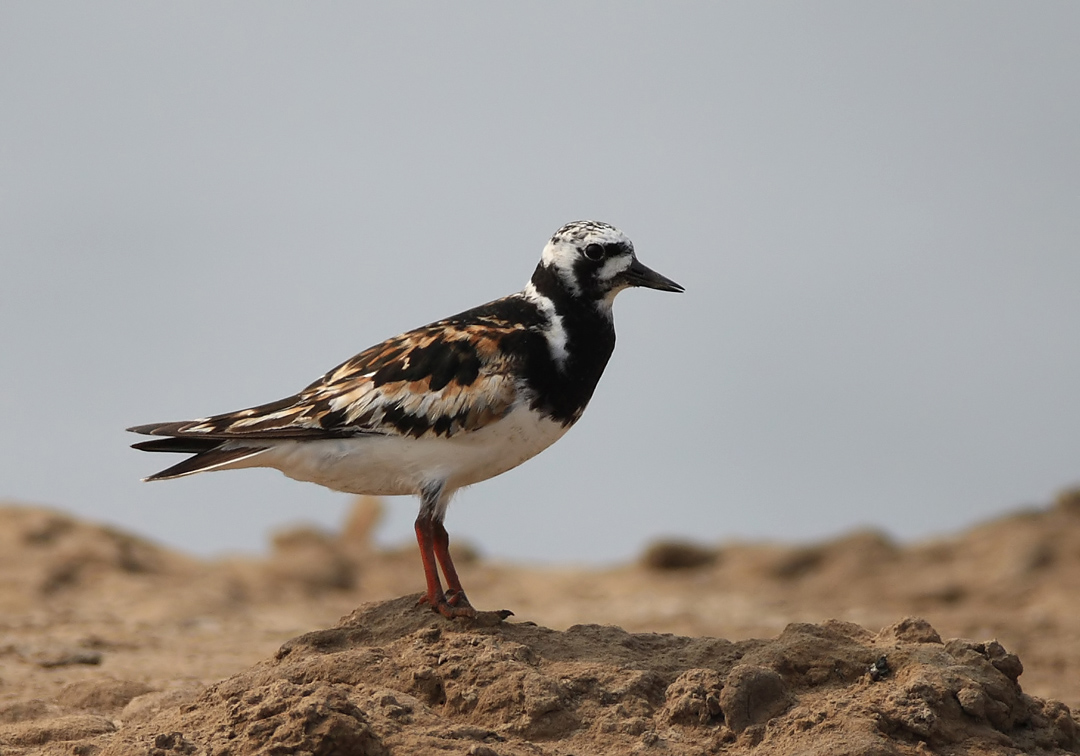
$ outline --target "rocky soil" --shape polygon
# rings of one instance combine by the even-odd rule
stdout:
[[[473,621],[447,621],[415,603],[422,576],[414,547],[385,552],[370,545],[380,505],[361,499],[340,534],[300,528],[278,535],[268,558],[198,561],[130,535],[36,506],[0,506],[0,754],[472,754],[476,756],[531,754],[949,754],[1080,753],[1080,666],[1080,494],[1066,491],[1051,507],[1014,514],[949,538],[903,546],[868,531],[812,545],[656,543],[637,563],[607,570],[541,569],[487,562],[463,547],[456,556],[475,606],[516,612],[506,623],[490,612]]]

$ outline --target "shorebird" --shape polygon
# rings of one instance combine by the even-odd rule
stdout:
[[[616,294],[634,286],[680,293],[684,288],[638,262],[631,240],[614,226],[596,221],[574,221],[560,228],[548,241],[532,277],[521,291],[386,340],[341,364],[293,396],[249,409],[188,421],[138,425],[127,430],[160,438],[133,444],[134,449],[194,455],[144,480],[166,480],[208,471],[260,467],[274,468],[292,478],[355,494],[382,495],[416,494],[422,503],[414,526],[426,578],[425,602],[446,617],[475,617],[450,556],[444,519],[451,496],[458,489],[506,472],[553,444],[582,416],[616,344],[612,308]],[[443,591],[438,568],[448,584]]]

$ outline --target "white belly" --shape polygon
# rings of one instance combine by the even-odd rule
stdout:
[[[561,437],[569,427],[537,415],[521,404],[500,420],[476,431],[459,433],[450,438],[407,438],[371,435],[350,438],[309,441],[282,441],[266,452],[239,466],[272,467],[297,480],[313,482],[335,490],[354,494],[383,495],[416,494],[422,486],[442,481],[448,491],[491,478],[513,468],[542,451]]]

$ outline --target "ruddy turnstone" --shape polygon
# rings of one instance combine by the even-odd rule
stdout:
[[[551,445],[579,420],[615,347],[612,302],[621,290],[639,286],[678,293],[684,288],[637,261],[631,240],[610,224],[578,220],[562,227],[551,237],[530,280],[522,291],[389,339],[348,360],[293,396],[252,408],[190,421],[139,425],[127,430],[163,438],[133,444],[143,451],[188,453],[195,455],[149,477],[147,481],[170,479],[213,470],[272,467],[292,478],[355,494],[384,495],[417,494],[422,502],[415,527],[427,583],[426,602],[446,617],[475,616],[450,557],[444,519],[450,498],[457,489],[507,472]],[[437,565],[448,583],[444,593]]]

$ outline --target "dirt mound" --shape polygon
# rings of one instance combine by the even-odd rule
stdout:
[[[66,692],[56,717],[0,727],[0,740],[14,752],[61,740],[78,752],[109,756],[189,754],[342,754],[378,756],[395,753],[457,753],[478,756],[556,753],[586,755],[661,752],[685,754],[811,753],[836,755],[1080,753],[1080,727],[1064,705],[1024,695],[1017,681],[1023,669],[1019,659],[995,642],[943,641],[924,620],[906,619],[875,635],[851,623],[792,624],[774,640],[731,641],[655,634],[632,634],[615,627],[581,624],[560,632],[527,623],[454,622],[435,616],[413,596],[360,608],[335,627],[302,635],[284,644],[274,657],[211,687],[186,702],[146,718],[138,685],[119,681]]]
[[[369,538],[380,509],[375,501],[360,501],[341,534],[304,527],[277,534],[266,557],[199,561],[124,532],[37,507],[0,506],[0,754],[348,753],[579,754],[653,752],[847,754],[1078,752],[1075,721],[1065,705],[1080,708],[1080,495],[1065,493],[1050,507],[1013,514],[948,538],[902,546],[877,533],[859,532],[814,545],[658,542],[637,563],[609,569],[540,568],[493,563],[465,548],[457,556],[475,606],[515,610],[513,623],[449,623],[415,605],[415,597],[369,606],[336,623],[359,604],[415,591],[422,577],[414,547],[380,550]],[[921,615],[945,637],[997,639],[942,643],[928,622],[896,620]]]

